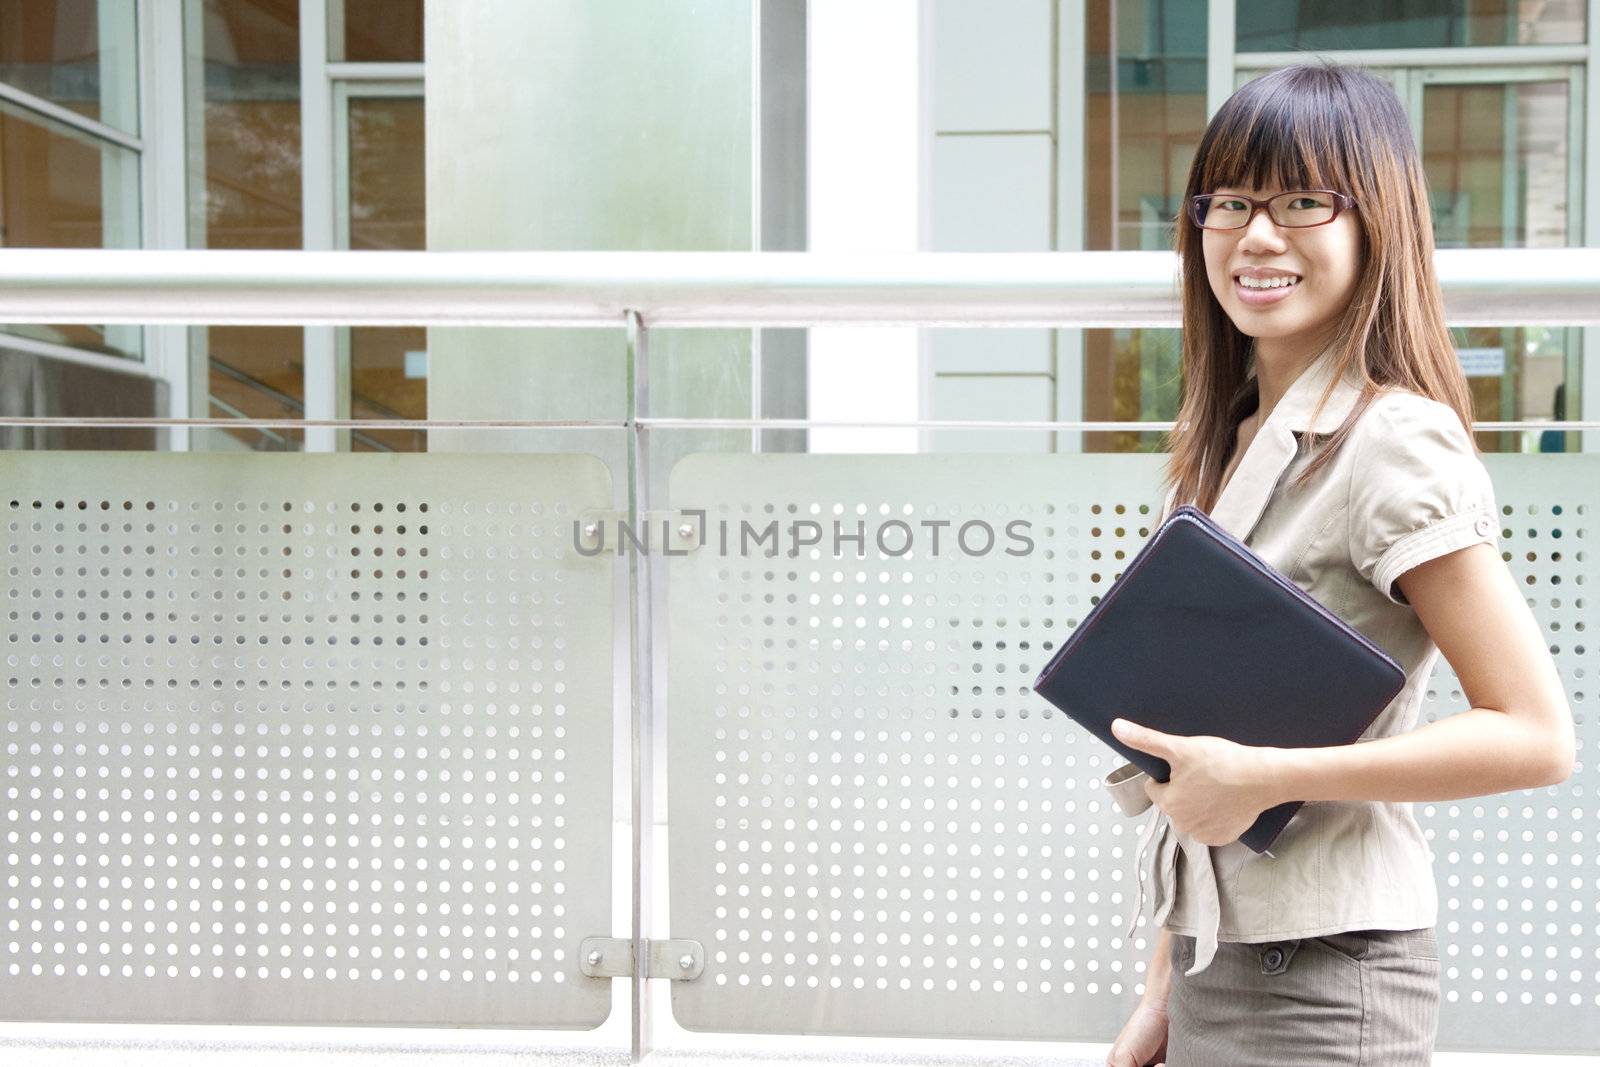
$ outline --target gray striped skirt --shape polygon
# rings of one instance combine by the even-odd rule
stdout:
[[[1195,976],[1185,977],[1195,958],[1195,938],[1174,933],[1170,936],[1172,972],[1168,1003],[1168,1067],[1244,1067],[1292,1064],[1362,1067],[1428,1067],[1432,1062],[1440,1000],[1440,967],[1434,928],[1405,931],[1357,930],[1321,936],[1257,943],[1221,942],[1209,967]]]

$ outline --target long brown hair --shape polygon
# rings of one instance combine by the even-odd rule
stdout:
[[[1207,125],[1191,166],[1184,198],[1226,187],[1332,188],[1354,196],[1363,237],[1359,277],[1351,302],[1333,330],[1335,378],[1356,369],[1363,384],[1362,398],[1300,478],[1305,481],[1331,458],[1376,394],[1389,387],[1405,389],[1450,405],[1471,435],[1472,399],[1445,321],[1433,256],[1432,221],[1424,176],[1407,118],[1394,90],[1377,76],[1358,68],[1323,61],[1282,67],[1249,82],[1230,96]],[[1218,494],[1239,423],[1257,406],[1256,380],[1247,374],[1254,339],[1238,330],[1210,290],[1200,230],[1184,208],[1175,219],[1182,272],[1184,395],[1170,441],[1165,484],[1176,489],[1175,504],[1193,500],[1208,513]]]

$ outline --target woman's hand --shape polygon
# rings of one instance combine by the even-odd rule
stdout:
[[[1276,796],[1275,748],[1244,746],[1220,737],[1171,735],[1119,718],[1112,723],[1113,734],[1124,744],[1167,760],[1171,770],[1168,782],[1146,781],[1145,790],[1150,799],[1169,816],[1174,827],[1205,845],[1225,845],[1238,839],[1263,811],[1284,801]]]
[[[1152,1064],[1163,1067],[1166,1054],[1168,1031],[1168,1018],[1165,1010],[1142,1000],[1136,1007],[1107,1054],[1104,1067],[1147,1067]]]

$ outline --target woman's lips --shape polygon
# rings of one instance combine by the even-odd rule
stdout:
[[[1276,304],[1291,294],[1304,280],[1298,281],[1291,285],[1267,289],[1249,288],[1236,278],[1233,283],[1237,295],[1241,302],[1249,306],[1258,307]]]

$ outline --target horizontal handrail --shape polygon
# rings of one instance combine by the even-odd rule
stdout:
[[[621,327],[631,309],[650,327],[950,326],[1173,327],[1180,325],[1179,260],[1171,251],[1075,252],[474,252],[6,249],[0,256],[0,322],[286,325],[505,325]],[[1454,325],[1600,325],[1600,248],[1504,249],[1440,249],[1435,256],[1449,322]]]
[[[294,429],[409,430],[624,429],[635,426],[643,430],[760,429],[799,430],[849,428],[955,430],[980,429],[1103,432],[1168,432],[1174,425],[1173,420],[828,420],[797,418],[643,417],[634,420],[602,419],[484,419],[480,420],[380,419],[188,418],[150,417],[0,416],[0,426],[75,428],[142,428],[175,427],[231,429]],[[1474,432],[1600,430],[1600,420],[1473,421]]]

